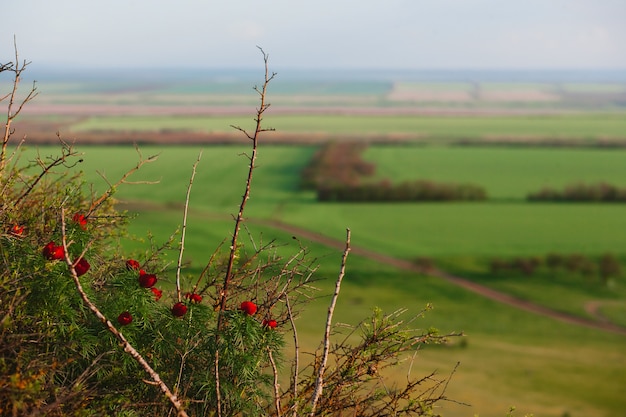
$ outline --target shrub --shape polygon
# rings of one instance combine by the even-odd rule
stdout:
[[[469,184],[454,184],[436,183],[429,181],[421,180],[393,185],[387,180],[377,183],[367,183],[352,185],[335,183],[327,186],[319,186],[317,196],[319,201],[369,202],[434,202],[457,201],[481,201],[487,198],[486,191],[481,187]]]
[[[269,74],[264,51],[265,75],[263,86],[255,89],[261,98],[253,133],[237,127],[250,140],[249,169],[229,248],[216,250],[199,276],[186,276],[182,264],[189,197],[200,156],[192,168],[179,242],[152,243],[146,253],[127,256],[119,245],[119,237],[124,235],[128,218],[114,209],[114,191],[142,166],[156,161],[156,157],[144,158],[138,148],[138,163],[101,195],[94,194],[70,168],[81,162],[79,152],[59,135],[60,155],[19,166],[19,143],[9,155],[12,121],[37,91],[34,87],[19,107],[14,106],[19,79],[27,64],[12,63],[1,65],[0,70],[14,73],[13,92],[9,93],[8,115],[0,160],[0,216],[4,230],[0,236],[0,388],[0,414],[61,416],[130,415],[228,416],[279,415],[331,415],[345,412],[371,416],[402,415],[432,415],[435,404],[444,399],[448,378],[437,381],[432,374],[419,378],[408,378],[404,386],[390,387],[378,371],[398,364],[402,355],[412,353],[418,346],[446,340],[434,330],[411,329],[402,323],[402,311],[386,314],[377,309],[339,342],[331,344],[331,335],[339,334],[332,321],[350,247],[349,229],[320,347],[308,364],[301,363],[295,318],[310,298],[316,269],[305,248],[298,247],[290,258],[284,260],[276,254],[274,242],[250,251],[241,246],[239,236],[252,182],[260,133],[270,130],[262,127],[267,86],[275,75]],[[289,387],[283,390],[279,384],[279,372],[285,368],[284,347],[287,334],[295,339]],[[180,251],[177,266],[168,266],[160,255],[171,248]],[[175,275],[173,288],[157,287],[167,275]]]
[[[506,259],[495,258],[490,261],[490,270],[492,275],[498,276],[504,274],[509,274],[518,272],[528,276],[533,275],[537,270],[543,266],[547,267],[552,275],[564,270],[569,274],[582,276],[588,279],[598,279],[603,285],[607,285],[611,280],[621,277],[622,273],[622,266],[618,259],[612,254],[603,254],[598,258],[590,257],[579,253],[569,254],[550,253],[543,257],[534,257]]]
[[[527,194],[527,200],[536,202],[541,201],[568,202],[626,202],[626,188],[622,188],[606,183],[602,182],[595,184],[583,184],[583,183],[568,185],[562,190],[557,190],[553,188],[544,188],[539,191]]]
[[[349,184],[354,185],[359,183],[362,177],[372,176],[375,172],[375,164],[362,160],[361,155],[367,148],[368,144],[361,142],[330,142],[321,147],[314,155],[311,160],[301,172],[301,179],[300,188],[307,190],[313,190],[323,187],[331,187],[336,184]]]

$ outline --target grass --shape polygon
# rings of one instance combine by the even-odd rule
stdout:
[[[605,181],[621,186],[626,186],[626,165],[624,161],[626,151],[622,150],[568,148],[521,148],[515,149],[503,147],[470,148],[454,147],[371,146],[363,157],[377,165],[376,178],[389,178],[396,182],[419,178],[445,182],[466,182],[484,185],[491,199],[524,200],[529,192],[533,192],[547,186],[559,189],[570,184],[580,182],[592,183]]]
[[[318,133],[358,136],[404,134],[441,139],[458,138],[472,139],[490,136],[509,136],[594,139],[609,137],[623,137],[626,130],[626,117],[621,113],[599,113],[595,114],[581,113],[580,114],[505,116],[496,117],[492,116],[454,117],[437,116],[357,115],[273,115],[269,124],[281,132]],[[164,129],[212,132],[232,132],[230,125],[250,126],[252,118],[248,116],[181,117],[169,116],[97,116],[75,123],[71,128],[74,133],[93,130],[136,131],[156,132]]]

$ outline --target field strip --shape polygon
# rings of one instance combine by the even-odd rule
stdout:
[[[563,322],[619,334],[626,335],[626,328],[604,320],[598,321],[558,311],[524,300],[476,283],[461,277],[452,275],[436,268],[432,268],[427,271],[411,262],[359,247],[351,247],[352,254],[366,257],[397,268],[418,273],[426,273],[431,276],[440,278],[489,299],[529,312],[542,315]],[[342,250],[345,246],[345,242],[314,232],[275,220],[250,219],[251,221],[278,229],[324,245]]]

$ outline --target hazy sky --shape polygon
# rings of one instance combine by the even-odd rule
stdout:
[[[275,68],[370,68],[493,69],[626,68],[626,0],[265,0],[19,0],[5,2],[0,8],[0,63],[12,60],[14,34],[21,55],[39,66],[78,67],[257,67],[261,57],[255,45],[263,46]]]

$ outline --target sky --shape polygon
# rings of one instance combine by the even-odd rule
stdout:
[[[626,0],[320,0],[316,1],[282,0],[21,0],[6,2],[0,9],[0,63],[13,60],[15,36],[20,57],[41,66],[61,68],[258,68],[260,57],[257,45],[269,54],[271,64],[279,68],[310,69],[326,68],[363,69],[626,69]]]

